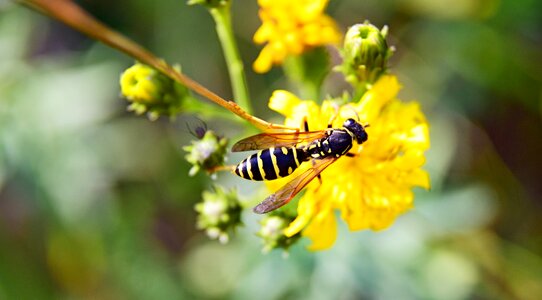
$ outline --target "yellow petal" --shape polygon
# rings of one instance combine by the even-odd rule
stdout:
[[[271,53],[268,48],[267,46],[262,49],[262,50],[256,60],[253,64],[253,68],[255,72],[260,73],[264,73],[270,70],[272,66],[272,63],[273,59]]]
[[[364,94],[357,106],[357,110],[360,114],[361,121],[372,123],[378,116],[383,106],[395,98],[401,87],[396,77],[392,75],[383,75],[373,86],[371,89]]]
[[[349,211],[348,212],[343,210],[343,212],[341,216],[345,221],[348,225],[350,230],[355,231],[367,228],[366,223],[363,221],[365,220],[364,216],[364,212],[365,208],[361,209],[357,209]],[[357,202],[361,204],[361,199],[355,202]]]
[[[421,169],[415,169],[409,174],[408,179],[408,181],[410,185],[414,186],[418,186],[423,188],[427,190],[430,189],[430,178],[429,173]]]
[[[326,0],[319,0],[315,1],[307,1],[305,5],[300,6],[301,10],[299,13],[300,19],[301,22],[305,23],[310,22],[321,17],[326,6],[328,1]]]
[[[336,239],[337,235],[337,226],[335,217],[331,209],[325,211],[321,211],[312,221],[306,228],[303,232],[303,235],[311,239],[312,243],[308,248],[309,250],[314,251],[322,250],[330,248],[334,243]]]
[[[284,231],[284,234],[289,237],[293,236],[299,232],[308,224],[314,213],[314,202],[311,193],[307,192],[299,201],[297,210],[298,216],[289,225]]]
[[[397,157],[394,161],[394,165],[398,170],[405,171],[409,171],[420,167],[424,165],[425,161],[425,157],[421,151],[415,150],[410,150],[405,153],[401,156]]]
[[[396,214],[391,214],[386,212],[380,211],[374,211],[367,215],[371,216],[367,219],[367,228],[369,228],[376,231],[386,229],[392,224],[396,217]]]
[[[412,144],[416,144],[416,148],[424,150],[430,148],[429,137],[429,131],[427,123],[423,123],[416,126],[410,129],[409,135],[408,138],[408,143]]]
[[[267,24],[263,23],[257,30],[253,37],[253,41],[257,44],[262,44],[269,40],[273,33],[273,28]]]
[[[258,5],[263,8],[266,7],[268,7],[272,5],[276,0],[275,1],[273,0],[258,0]]]
[[[327,125],[326,121],[322,121],[321,115],[320,108],[315,102],[311,101],[301,101],[298,105],[293,107],[292,114],[287,118],[285,123],[289,126],[303,128],[303,122],[306,120],[310,126],[309,129],[314,130],[325,129]]]
[[[284,115],[284,116],[288,116],[292,114],[295,107],[299,105],[301,101],[296,95],[287,91],[283,90],[275,90],[269,100],[269,105],[268,103],[269,108],[278,112]]]

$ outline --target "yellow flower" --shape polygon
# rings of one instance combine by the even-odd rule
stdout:
[[[154,69],[143,64],[137,63],[136,64],[124,71],[120,80],[121,92],[124,97],[131,101],[144,103],[157,102],[162,96],[163,91],[162,82],[163,81],[160,77],[160,73]]]
[[[168,115],[173,116],[181,111],[184,100],[188,98],[189,94],[188,89],[151,67],[141,63],[136,63],[124,71],[120,78],[121,93],[130,103],[128,110],[133,111],[137,114],[142,114],[146,112],[151,120],[157,119],[159,115]]]
[[[254,70],[259,73],[267,72],[271,68],[273,64],[280,64],[289,55],[299,55],[312,47],[329,44],[337,44],[341,40],[341,36],[336,24],[333,19],[324,14],[324,10],[327,5],[328,0],[258,0],[260,8],[259,14],[262,24],[253,37],[255,43],[260,44],[267,43],[256,60],[253,65]]]
[[[359,118],[361,124],[371,124],[366,130],[370,139],[362,145],[355,145],[350,153],[355,153],[356,157],[342,157],[322,172],[322,185],[316,179],[308,185],[298,204],[298,216],[284,231],[286,236],[292,236],[300,232],[312,240],[311,250],[321,250],[331,247],[336,238],[336,223],[334,211],[338,209],[351,230],[371,229],[380,230],[390,226],[397,217],[413,206],[413,195],[412,188],[416,186],[428,189],[430,185],[428,173],[421,168],[425,161],[424,153],[429,147],[428,123],[416,102],[404,103],[395,98],[400,86],[396,77],[384,74],[359,101],[340,106],[331,101],[324,101],[320,107],[312,101],[303,101],[286,91],[277,91],[272,95],[269,107],[286,116],[285,124],[289,126],[300,126],[306,117],[311,130],[325,129],[332,118],[334,128],[341,127],[346,118]],[[293,177],[286,177],[271,185],[278,187]],[[298,174],[311,165],[306,163],[304,169],[298,170]]]

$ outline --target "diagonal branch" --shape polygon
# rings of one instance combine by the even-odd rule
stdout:
[[[219,96],[185,75],[177,71],[163,60],[157,57],[143,47],[119,33],[111,29],[96,19],[70,0],[19,0],[18,2],[30,7],[64,23],[89,36],[136,59],[141,62],[153,67],[172,79],[184,85],[193,91],[221,106],[247,121],[259,129],[265,131],[288,130],[298,130],[281,125],[267,122],[248,113],[233,101],[228,101]]]

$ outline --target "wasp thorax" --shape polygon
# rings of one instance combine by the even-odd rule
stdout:
[[[343,123],[343,127],[345,128],[354,134],[357,143],[360,144],[364,142],[368,139],[368,136],[364,128],[361,124],[357,122],[353,119],[349,118]]]

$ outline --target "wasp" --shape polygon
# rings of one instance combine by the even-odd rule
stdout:
[[[331,126],[324,130],[314,131],[309,131],[305,121],[305,131],[270,133],[263,133],[245,138],[237,142],[232,148],[233,152],[256,150],[261,150],[251,155],[239,163],[232,172],[241,177],[250,180],[273,180],[291,175],[303,162],[312,161],[312,166],[301,174],[294,178],[259,204],[253,208],[254,213],[262,214],[272,211],[286,204],[309,183],[316,177],[320,178],[320,173],[342,156],[353,156],[349,151],[355,142],[360,145],[368,139],[368,135],[365,129],[368,125],[364,126],[353,119],[349,118],[343,124],[341,128],[331,128]]]

